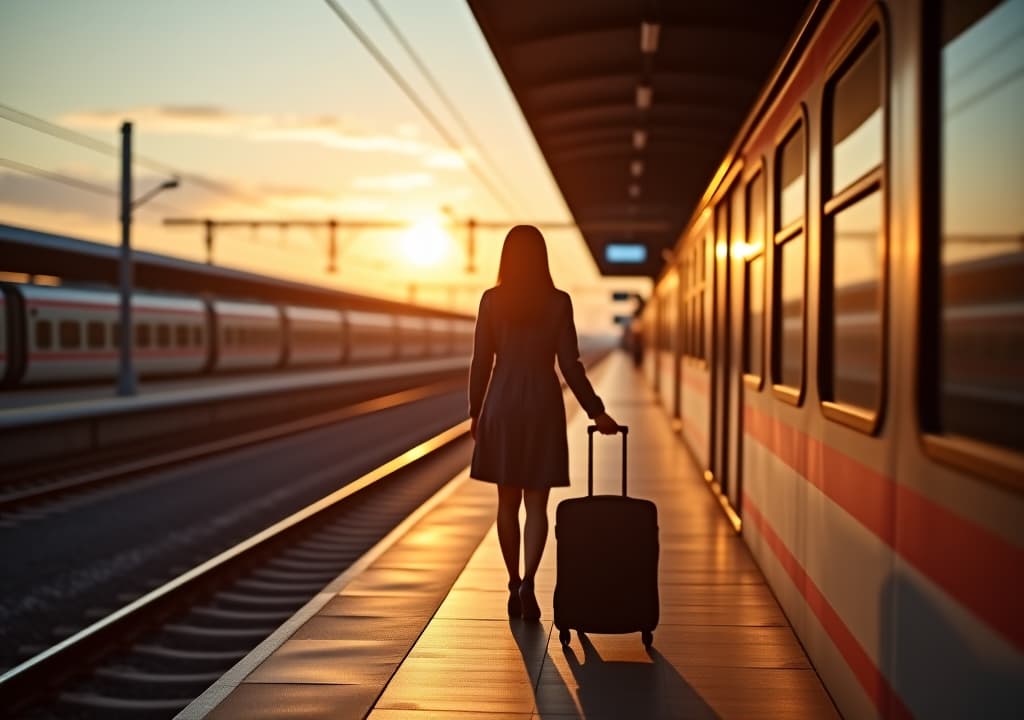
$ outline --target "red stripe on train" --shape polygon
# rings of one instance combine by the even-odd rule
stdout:
[[[1024,552],[1001,537],[963,518],[920,494],[796,429],[747,405],[744,414],[745,430],[766,448],[818,489],[962,605],[1011,642],[1019,650],[1024,649],[1024,623],[1020,622],[1019,599],[1024,593],[1024,579],[1017,570],[1024,566]]]
[[[912,718],[912,714],[850,630],[800,563],[792,554],[750,497],[744,493],[743,498],[744,519],[751,521],[786,572],[843,657],[848,666],[864,690],[883,717]]]

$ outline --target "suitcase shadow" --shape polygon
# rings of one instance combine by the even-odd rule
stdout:
[[[573,643],[560,648],[563,662],[557,663],[550,653],[548,632],[540,625],[519,623],[510,626],[534,684],[537,717],[564,720],[575,717],[581,720],[611,720],[617,718],[657,719],[666,718],[694,718],[700,720],[720,717],[700,695],[653,646],[646,650],[651,662],[606,661],[586,635],[573,633]],[[549,640],[558,643],[556,631]],[[578,655],[577,647],[582,647],[582,657]],[[640,644],[638,633],[635,641]]]

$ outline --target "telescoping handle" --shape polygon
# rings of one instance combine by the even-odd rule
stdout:
[[[593,443],[594,435],[597,430],[597,425],[591,425],[587,427],[588,435],[588,495],[593,495],[593,485],[594,481],[593,464]],[[627,496],[627,444],[628,426],[620,425],[616,431],[622,435],[622,495]]]

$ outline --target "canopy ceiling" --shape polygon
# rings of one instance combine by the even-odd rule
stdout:
[[[467,0],[517,100],[560,189],[603,275],[655,275],[663,265],[662,249],[672,248],[806,10],[807,0],[680,0],[673,2],[627,0]],[[611,263],[604,256],[607,243],[643,243],[646,247],[646,261],[639,263]],[[656,42],[642,28],[642,24],[656,26]],[[644,86],[650,89],[649,108],[643,103]]]

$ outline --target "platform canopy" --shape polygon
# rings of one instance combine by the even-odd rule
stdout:
[[[672,248],[762,89],[766,84],[810,3],[806,0],[531,0],[467,0],[517,100],[560,189],[603,275],[655,275],[663,265],[662,249]]]

